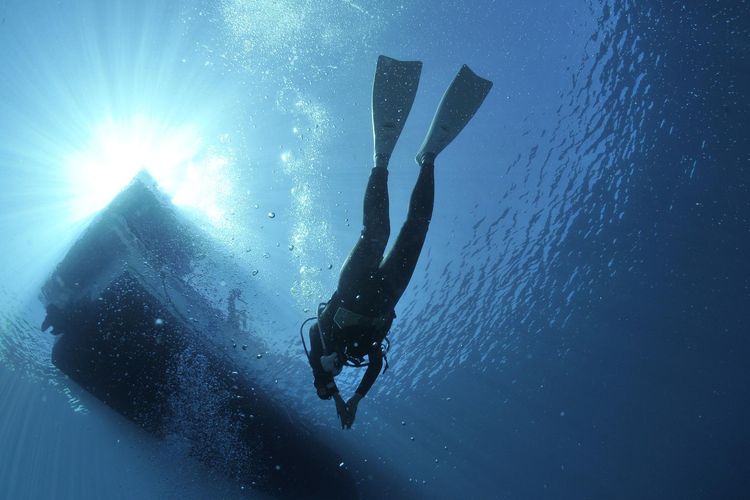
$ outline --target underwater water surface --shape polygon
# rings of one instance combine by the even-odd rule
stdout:
[[[331,495],[346,498],[744,498],[750,485],[750,379],[747,375],[750,322],[750,32],[747,2],[505,1],[236,0],[192,1],[0,1],[0,228],[0,498],[263,498],[275,495],[201,464],[177,436],[153,437],[91,395],[51,364],[54,337],[39,328],[46,315],[39,291],[94,217],[144,168],[179,212],[214,240],[227,270],[201,276],[196,285],[210,299],[237,282],[249,304],[244,326],[265,344],[263,353],[237,351],[238,360],[264,375],[258,387],[288,412],[289,422],[330,445],[357,486]],[[463,63],[495,84],[476,117],[436,161],[436,203],[426,244],[391,331],[390,367],[362,402],[353,429],[341,431],[332,402],[317,400],[299,339],[299,324],[335,290],[338,272],[361,230],[362,198],[372,162],[371,92],[375,63],[379,54],[424,62],[419,92],[390,164],[390,212],[394,235],[403,221],[418,168],[413,160],[443,92]],[[361,374],[350,368],[338,384],[348,394]],[[273,458],[248,452],[260,464],[273,464]],[[223,441],[219,424],[211,436]],[[230,440],[221,449],[232,457]]]

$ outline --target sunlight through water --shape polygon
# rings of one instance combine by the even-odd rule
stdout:
[[[196,131],[189,127],[170,129],[144,116],[137,116],[128,122],[120,123],[110,119],[95,129],[87,149],[73,154],[66,163],[71,184],[78,187],[79,195],[74,198],[72,210],[76,219],[84,218],[103,208],[142,170],[146,170],[169,192],[175,192],[181,203],[189,205],[199,201],[200,194],[189,185],[197,182],[195,169],[190,167],[201,145],[201,140]]]

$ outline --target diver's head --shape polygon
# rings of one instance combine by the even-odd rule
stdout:
[[[331,392],[324,386],[316,386],[316,389],[318,397],[322,400],[326,400],[331,398],[332,396]]]
[[[339,355],[337,351],[327,355],[320,356],[320,360],[323,370],[331,374],[335,377],[342,371],[343,364]]]
[[[323,384],[322,382],[315,381],[314,383],[318,397],[322,400],[326,400],[331,398],[335,393],[337,391],[336,386],[332,381],[327,384]]]

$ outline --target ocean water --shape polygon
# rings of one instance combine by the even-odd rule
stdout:
[[[141,169],[147,169],[181,214],[205,231],[235,265],[253,277],[245,292],[264,304],[247,319],[268,348],[262,359],[249,352],[245,363],[271,371],[268,396],[290,412],[290,420],[330,444],[357,482],[356,489],[331,493],[346,498],[662,499],[745,498],[750,487],[750,380],[747,369],[750,352],[750,34],[747,2],[516,1],[218,0],[204,2],[61,0],[0,1],[0,228],[0,498],[273,498],[202,464],[174,436],[158,440],[109,408],[56,369],[50,358],[55,338],[39,329],[45,314],[39,289],[91,221]],[[444,90],[464,62],[495,85],[475,119],[436,161],[436,205],[425,248],[391,332],[390,367],[362,402],[353,430],[340,430],[332,403],[315,398],[297,327],[334,290],[340,266],[360,233],[362,196],[372,161],[371,90],[377,55],[424,62],[419,92],[389,169],[393,234],[404,219],[417,168],[413,160]],[[360,375],[349,369],[338,384],[349,393]],[[209,276],[203,287],[220,287],[233,276]]]

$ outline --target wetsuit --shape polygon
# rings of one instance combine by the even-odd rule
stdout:
[[[420,172],[411,197],[407,218],[390,252],[384,257],[390,231],[388,190],[387,186],[388,168],[379,166],[372,169],[364,198],[363,227],[359,240],[343,266],[336,291],[311,328],[309,334],[311,346],[310,362],[318,395],[324,400],[339,392],[333,380],[336,373],[324,370],[320,357],[337,352],[342,363],[348,355],[355,358],[368,357],[369,365],[356,391],[364,397],[379,374],[382,363],[380,344],[387,334],[395,315],[395,307],[411,279],[426,236],[433,210],[434,196],[434,164],[425,162],[420,168]],[[321,326],[324,334],[322,340],[320,333]]]

